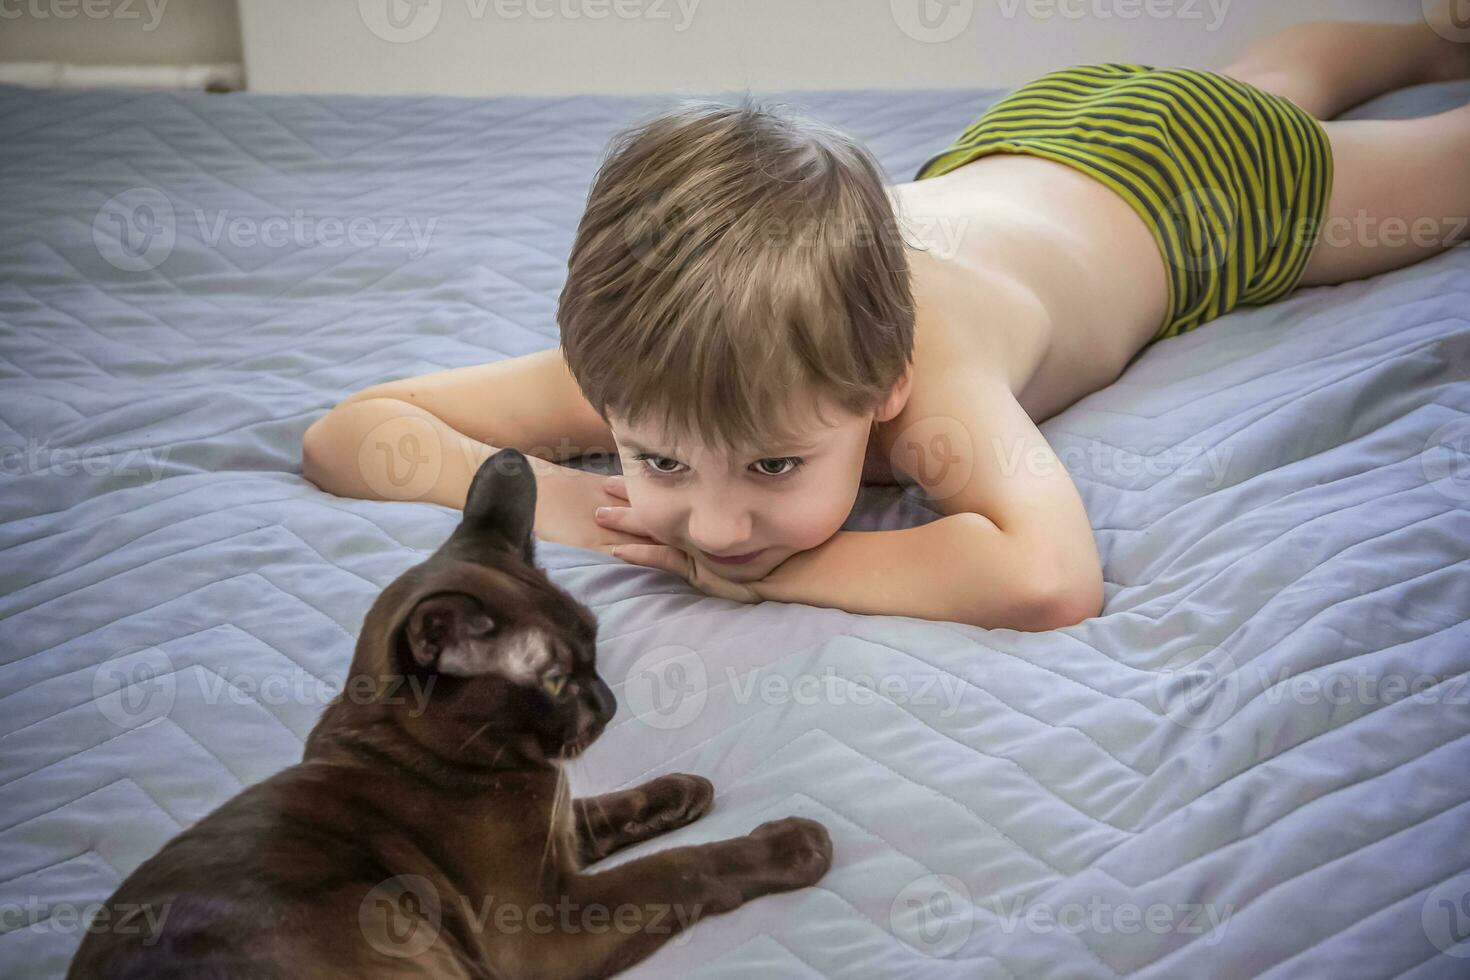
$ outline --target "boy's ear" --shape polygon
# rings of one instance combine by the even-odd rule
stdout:
[[[885,422],[897,416],[903,409],[910,395],[912,385],[913,363],[911,359],[906,365],[904,372],[896,382],[885,399],[877,408],[874,415],[875,421]]]

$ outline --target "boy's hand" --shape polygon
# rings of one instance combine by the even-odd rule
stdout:
[[[604,546],[599,549],[630,563],[663,570],[680,576],[708,595],[748,603],[760,602],[764,598],[757,589],[757,583],[740,583],[723,578],[707,564],[681,549],[656,542],[632,511],[631,506],[598,507],[595,519],[603,527],[617,530],[646,539],[653,543],[629,543]],[[604,486],[608,493],[625,503],[629,502],[624,477],[615,475],[606,478]]]
[[[600,474],[570,467],[533,460],[533,466],[537,466],[537,499],[534,534],[543,539],[586,549],[606,551],[612,546],[623,544],[656,544],[652,538],[621,532],[593,520],[593,513],[598,506],[624,504],[624,498],[610,494],[604,485],[605,477]]]

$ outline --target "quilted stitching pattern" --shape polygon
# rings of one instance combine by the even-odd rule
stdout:
[[[835,836],[836,865],[819,886],[706,922],[632,972],[640,976],[902,977],[1457,976],[1470,960],[1440,954],[1436,902],[1470,882],[1470,587],[1465,447],[1470,444],[1470,250],[1459,249],[1413,268],[1244,310],[1151,349],[1123,378],[1042,426],[1075,478],[1099,536],[1108,589],[1104,615],[1061,632],[1028,634],[791,606],[743,607],[700,596],[669,577],[577,549],[542,543],[543,564],[602,619],[601,663],[622,704],[614,725],[572,775],[579,793],[599,792],[679,769],[714,779],[718,804],[700,823],[629,853],[745,832],[764,819],[796,812],[824,821]],[[553,312],[578,214],[609,136],[663,101],[655,98],[327,98],[0,90],[0,359],[5,492],[0,498],[0,910],[0,973],[60,977],[81,933],[63,915],[101,899],[170,837],[248,784],[289,765],[345,668],[361,618],[380,588],[439,544],[457,518],[445,507],[335,499],[300,479],[302,432],[339,398],[377,381],[539,350],[557,342]],[[954,136],[995,92],[778,93],[867,142],[896,181]],[[162,193],[173,240],[162,259],[132,269],[107,242],[109,198]],[[922,498],[865,488],[848,527],[899,527],[933,518]],[[1466,100],[1470,87],[1450,84],[1395,94],[1361,112],[1410,116]],[[300,213],[307,229],[280,245],[230,234],[233,218],[258,231]],[[1418,677],[1428,688],[1333,698],[1331,683],[1375,684]],[[368,222],[370,241],[344,235],[354,218]]]

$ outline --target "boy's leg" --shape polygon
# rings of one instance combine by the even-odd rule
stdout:
[[[1382,93],[1410,85],[1470,77],[1470,44],[1451,41],[1420,20],[1410,23],[1380,23],[1323,21],[1297,24],[1252,43],[1220,73],[1289,99],[1318,119],[1328,119],[1353,106]],[[1438,13],[1448,14],[1454,9],[1446,7]],[[1462,5],[1470,0],[1448,0]]]
[[[1412,264],[1470,237],[1470,110],[1470,104],[1435,115],[1402,120],[1341,120],[1322,123],[1330,140],[1334,174],[1327,214],[1299,284],[1303,286],[1331,284],[1373,275]]]

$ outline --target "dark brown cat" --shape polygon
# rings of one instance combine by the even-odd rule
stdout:
[[[604,977],[635,963],[702,916],[731,910],[754,897],[814,884],[831,865],[831,841],[821,824],[797,818],[767,822],[744,837],[662,851],[601,872],[583,872],[585,864],[701,817],[713,802],[711,783],[693,775],[667,775],[630,790],[572,801],[559,762],[587,748],[614,713],[616,701],[593,667],[597,626],[591,611],[554,585],[534,563],[535,478],[523,454],[507,448],[483,463],[472,484],[460,526],[428,560],[402,574],[377,599],[365,618],[346,686],[310,733],[302,762],[244,791],[167,844],[122,883],[80,946],[68,975],[73,978],[260,977]]]

